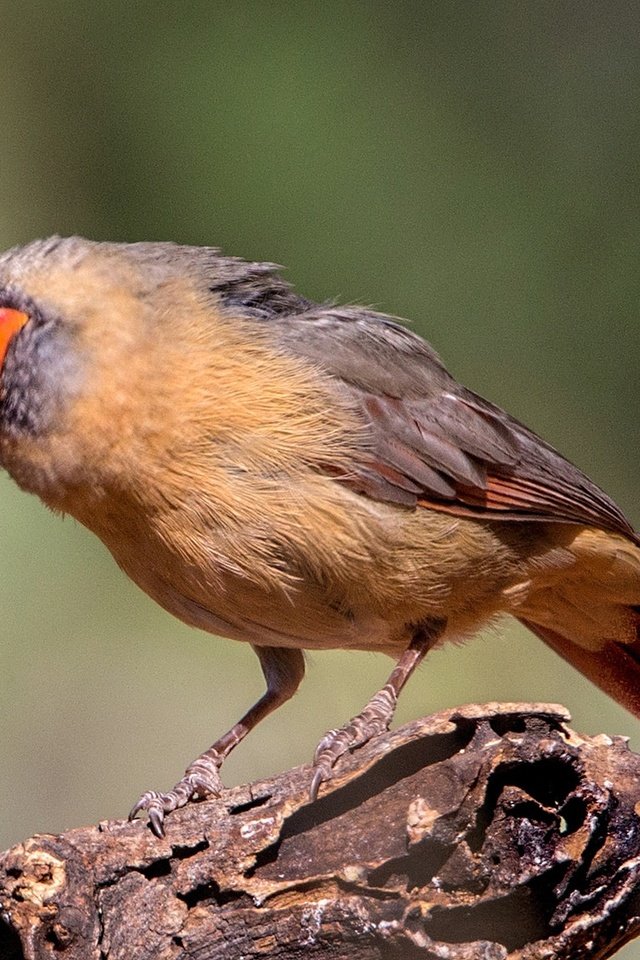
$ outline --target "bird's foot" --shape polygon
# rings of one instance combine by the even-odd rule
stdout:
[[[396,706],[397,698],[394,691],[387,685],[372,697],[361,713],[350,720],[344,727],[329,731],[322,739],[316,749],[313,763],[314,773],[310,789],[310,799],[315,802],[321,783],[332,778],[334,765],[341,756],[363,745],[376,736],[388,730]]]
[[[193,761],[187,769],[182,779],[168,792],[148,791],[141,796],[132,809],[129,815],[130,821],[142,812],[146,812],[151,830],[159,838],[164,838],[164,823],[165,815],[191,802],[213,796],[219,796],[224,789],[219,774],[219,768],[223,759],[209,751]]]

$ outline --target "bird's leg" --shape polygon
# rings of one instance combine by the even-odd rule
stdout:
[[[131,820],[142,811],[147,811],[151,828],[158,838],[164,835],[164,819],[165,815],[195,799],[219,795],[223,788],[218,771],[226,757],[261,720],[288,700],[296,691],[304,675],[304,660],[302,652],[297,649],[266,647],[253,647],[261,663],[267,686],[266,692],[232,728],[189,765],[182,779],[167,793],[149,791],[142,795],[133,808],[129,816]]]
[[[311,799],[315,800],[321,783],[331,778],[334,765],[342,755],[362,745],[375,736],[387,730],[393,717],[399,695],[414,670],[441,635],[445,625],[443,620],[420,625],[415,631],[410,644],[402,654],[384,687],[371,698],[363,710],[343,727],[329,731],[318,744],[313,761],[314,773],[310,790]]]

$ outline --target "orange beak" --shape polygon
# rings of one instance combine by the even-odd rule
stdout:
[[[7,349],[11,340],[27,322],[29,318],[27,314],[12,308],[0,307],[0,370],[3,365]]]

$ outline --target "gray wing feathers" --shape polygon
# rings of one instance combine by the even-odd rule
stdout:
[[[362,445],[362,458],[349,482],[359,491],[373,497],[414,506],[423,503],[454,512],[499,516],[504,519],[541,519],[592,524],[636,537],[620,509],[582,472],[516,419],[457,383],[427,343],[389,317],[360,308],[316,308],[270,321],[283,348],[318,366],[335,379],[337,388],[355,404],[368,428],[368,443]]]

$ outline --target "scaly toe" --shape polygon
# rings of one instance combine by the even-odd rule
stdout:
[[[310,788],[310,798],[312,802],[316,800],[321,783],[330,780],[333,774],[333,770],[338,760],[345,754],[354,750],[388,729],[389,721],[386,716],[381,716],[369,709],[354,718],[343,728],[329,731],[322,739],[316,749],[313,762],[314,772]]]
[[[190,803],[208,796],[218,796],[222,790],[222,785],[217,768],[211,764],[205,765],[196,761],[187,770],[184,777],[167,794],[149,790],[141,796],[132,809],[129,815],[129,820],[133,820],[139,813],[146,812],[151,830],[158,838],[163,838],[165,833],[164,826],[165,815]]]
[[[178,804],[178,797],[174,790],[166,794],[154,791],[148,791],[140,797],[133,807],[129,814],[129,820],[133,820],[139,814],[143,812],[147,814],[150,827],[153,833],[159,838],[164,838],[164,822],[165,814],[177,808]]]

